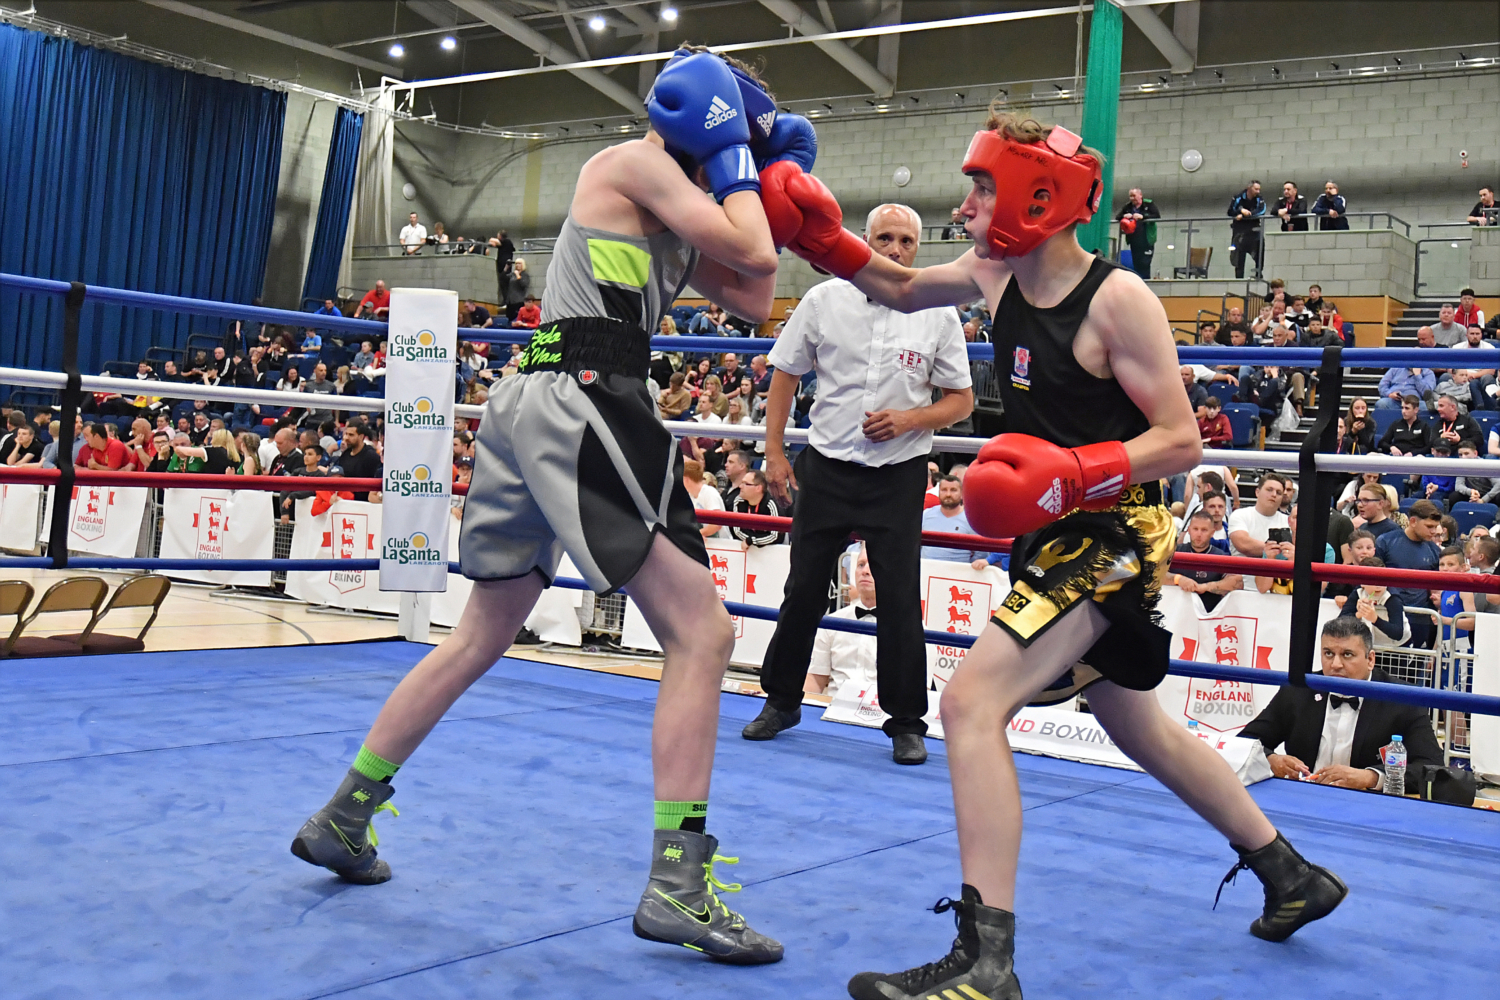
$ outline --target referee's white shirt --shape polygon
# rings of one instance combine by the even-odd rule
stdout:
[[[800,377],[814,370],[819,384],[810,417],[809,443],[824,457],[878,468],[930,453],[933,432],[916,430],[879,444],[866,438],[861,429],[867,413],[888,409],[907,410],[930,405],[932,387],[961,390],[972,386],[966,344],[956,310],[949,306],[905,314],[873,302],[848,281],[833,279],[813,287],[799,303],[767,359],[776,370]]]

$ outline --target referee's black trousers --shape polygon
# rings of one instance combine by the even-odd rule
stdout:
[[[877,677],[880,706],[890,717],[882,727],[887,734],[926,733],[927,675],[920,592],[921,525],[928,458],[924,455],[888,466],[872,467],[831,459],[808,447],[799,454],[794,467],[800,490],[793,516],[789,574],[775,632],[764,659],[761,678],[771,704],[786,712],[800,705],[817,629],[828,605],[828,586],[840,554],[847,548],[851,531],[863,537],[877,591]]]

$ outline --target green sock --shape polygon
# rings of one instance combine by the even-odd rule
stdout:
[[[396,774],[401,765],[386,760],[370,751],[363,744],[353,764],[353,769],[372,780],[387,782]]]
[[[655,802],[655,828],[667,830],[685,830],[702,834],[705,830],[707,801],[659,801]]]

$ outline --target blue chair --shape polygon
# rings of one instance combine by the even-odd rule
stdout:
[[[1260,409],[1256,404],[1231,402],[1224,405],[1222,411],[1229,420],[1233,434],[1232,448],[1256,448],[1259,444]]]
[[[1471,411],[1471,415],[1479,426],[1487,439],[1489,434],[1500,427],[1500,412],[1480,410],[1478,411]],[[1481,454],[1486,450],[1485,446],[1486,442],[1481,441]]]
[[[1450,511],[1458,525],[1460,534],[1465,536],[1476,526],[1492,527],[1500,514],[1500,507],[1495,504],[1461,502],[1453,505]]]
[[[1377,441],[1381,439],[1390,426],[1401,418],[1401,411],[1397,409],[1383,409],[1377,408],[1371,410],[1374,420],[1374,434]]]
[[[1399,509],[1401,513],[1408,513],[1411,507],[1421,498],[1409,496],[1401,498],[1399,502]]]
[[[1406,489],[1407,477],[1400,474],[1382,474],[1380,481],[1381,485],[1389,486],[1393,488],[1400,494]]]

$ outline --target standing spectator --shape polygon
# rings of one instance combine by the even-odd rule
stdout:
[[[1442,548],[1435,542],[1442,528],[1443,510],[1429,500],[1422,499],[1415,502],[1407,512],[1407,524],[1404,530],[1387,532],[1376,539],[1376,555],[1390,568],[1418,570],[1436,570]],[[1430,589],[1392,586],[1390,590],[1408,610],[1414,608],[1434,610]],[[1430,617],[1407,614],[1411,627],[1413,648],[1430,649],[1435,633]]]
[[[426,242],[435,246],[435,252],[441,254],[450,252],[446,245],[451,241],[445,230],[444,223],[437,221],[434,225],[433,233],[427,237]]]
[[[1281,220],[1281,232],[1293,231],[1304,232],[1309,230],[1306,199],[1299,194],[1297,186],[1293,181],[1284,182],[1282,195],[1276,206],[1276,214]]]
[[[1221,411],[1223,402],[1217,396],[1207,396],[1204,415],[1197,420],[1203,447],[1208,448],[1224,448],[1229,446],[1233,439],[1233,432],[1228,419]]]
[[[1325,183],[1324,192],[1318,197],[1311,212],[1319,217],[1319,231],[1340,230],[1349,230],[1349,225],[1346,217],[1346,201],[1339,193],[1338,185],[1331,179]]]
[[[261,441],[260,436],[252,431],[245,431],[235,436],[235,440],[241,457],[238,472],[242,475],[261,475],[264,471],[259,458],[259,452]]]
[[[704,467],[701,462],[688,458],[684,463],[684,485],[696,511],[703,510],[723,512],[725,509],[723,500],[717,490],[704,484]],[[704,538],[729,537],[729,530],[722,525],[702,524],[700,531]]]
[[[506,283],[504,305],[507,318],[514,326],[521,310],[526,303],[529,295],[531,279],[527,272],[528,268],[525,259],[517,257],[513,259],[508,281]]]
[[[1485,323],[1485,315],[1477,306],[1475,289],[1465,287],[1460,293],[1460,304],[1454,315],[1454,322],[1466,329],[1473,327],[1483,327]]]
[[[390,301],[390,294],[384,281],[377,280],[374,287],[360,300],[357,313],[362,313],[368,308],[373,318],[384,320],[388,317]]]
[[[1265,554],[1265,545],[1273,530],[1286,531],[1289,539],[1289,524],[1287,516],[1281,509],[1286,493],[1286,481],[1279,474],[1271,473],[1262,477],[1255,490],[1255,504],[1242,507],[1229,516],[1228,525],[1229,539],[1236,555],[1261,559]]]
[[[220,428],[213,431],[204,445],[178,444],[173,448],[179,459],[189,460],[196,459],[202,462],[201,471],[211,475],[237,474],[242,460],[232,434],[226,429]],[[187,471],[200,471],[190,467]]]
[[[1115,217],[1120,224],[1120,231],[1131,251],[1132,269],[1144,280],[1150,280],[1156,233],[1155,219],[1160,219],[1160,213],[1152,201],[1144,198],[1142,188],[1131,188],[1128,199]]]
[[[1403,405],[1403,400],[1409,397],[1417,399],[1418,405],[1434,393],[1436,386],[1436,376],[1432,369],[1415,367],[1390,368],[1382,378],[1378,386],[1378,397],[1375,404],[1377,409],[1397,409]],[[1431,328],[1422,327],[1430,333]]]
[[[503,308],[507,300],[507,291],[514,258],[515,246],[508,236],[507,230],[502,228],[496,235],[487,241],[489,246],[496,248],[497,302]]]
[[[1194,567],[1183,573],[1168,573],[1163,585],[1176,585],[1186,592],[1198,594],[1206,611],[1212,611],[1227,593],[1244,588],[1244,578],[1238,574],[1228,574]],[[1215,524],[1211,515],[1205,509],[1192,513],[1187,525],[1188,541],[1178,545],[1176,552],[1206,555],[1230,555],[1228,544],[1214,539]]]
[[[383,463],[375,448],[367,440],[367,428],[360,421],[352,420],[345,426],[343,434],[344,450],[338,461],[343,476],[351,478],[369,478],[380,479],[383,475]],[[370,497],[370,491],[354,492],[354,500],[367,501]]]
[[[938,503],[925,509],[922,516],[921,525],[923,533],[939,533],[973,535],[974,532],[965,516],[961,481],[955,476],[943,475],[937,478],[936,484]],[[986,558],[987,553],[964,549],[923,545],[920,558],[937,560],[969,563]]]
[[[780,515],[776,501],[768,495],[766,475],[760,471],[751,469],[740,480],[739,491],[732,508],[734,513],[749,514],[775,517]],[[775,529],[735,527],[731,529],[732,536],[740,540],[745,548],[768,546],[782,542],[785,536]]]
[[[1390,425],[1376,446],[1378,452],[1397,456],[1426,455],[1430,450],[1434,435],[1431,427],[1418,416],[1420,401],[1415,395],[1406,395],[1401,402],[1401,418]]]
[[[1263,251],[1261,228],[1263,218],[1267,213],[1266,203],[1261,196],[1261,183],[1253,179],[1246,188],[1232,199],[1227,214],[1231,219],[1232,240],[1231,261],[1235,269],[1235,278],[1244,278],[1245,259],[1252,256],[1255,262],[1254,277],[1259,278],[1261,274]]]
[[[1477,226],[1493,226],[1500,225],[1500,206],[1496,205],[1494,190],[1489,186],[1483,186],[1479,191],[1479,200],[1469,213],[1467,220],[1470,224]]]
[[[299,452],[293,451],[293,457],[300,458],[300,462],[294,463],[289,460],[286,475],[322,478],[328,476],[328,472],[322,465],[323,456],[319,447],[306,447]],[[315,489],[304,491],[288,491],[278,494],[277,505],[281,523],[286,524],[294,521],[296,501],[303,499],[312,499],[316,493]],[[294,469],[290,466],[294,464],[298,466]]]
[[[403,253],[407,255],[417,255],[427,240],[427,232],[424,226],[420,223],[416,211],[409,214],[408,224],[400,231],[399,242],[403,248]]]
[[[961,326],[952,307],[900,313],[876,303],[848,281],[833,278],[812,288],[799,305],[768,358],[774,370],[766,412],[768,473],[778,497],[790,486],[803,490],[793,516],[791,568],[775,634],[765,656],[761,678],[769,697],[765,710],[742,733],[749,739],[768,739],[799,722],[803,687],[832,568],[852,530],[866,540],[875,579],[891,611],[877,618],[879,699],[890,718],[884,725],[898,763],[925,762],[926,669],[920,605],[920,536],[927,463],[933,431],[969,416],[973,405],[972,381]],[[920,217],[905,205],[880,205],[866,217],[866,239],[874,252],[910,268],[920,245]],[[820,389],[811,411],[810,441],[792,470],[783,451],[783,437],[801,376],[815,370]],[[941,389],[943,398],[933,404],[932,388]]]
[[[1435,344],[1440,347],[1453,347],[1466,341],[1466,327],[1455,321],[1456,310],[1453,304],[1444,302],[1440,307],[1439,318],[1438,322],[1431,327]]]

